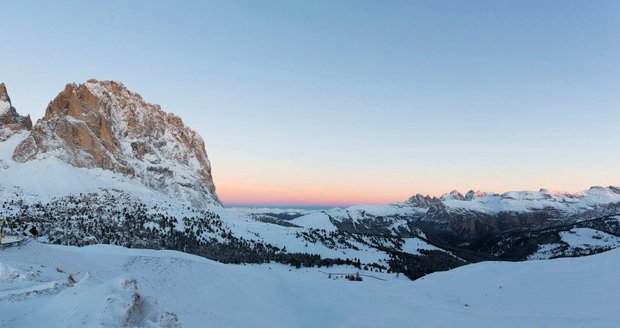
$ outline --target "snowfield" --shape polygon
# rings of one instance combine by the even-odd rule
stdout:
[[[347,281],[336,274],[356,272],[352,267],[312,268],[298,269],[276,264],[252,265],[227,265],[179,252],[130,249],[106,245],[96,245],[81,248],[43,244],[34,241],[19,248],[10,248],[0,252],[0,327],[115,327],[124,326],[147,327],[620,327],[620,286],[617,282],[617,273],[620,269],[620,249],[588,257],[514,263],[502,262],[487,262],[464,266],[447,272],[435,273],[413,282],[393,274],[373,273],[361,282]]]

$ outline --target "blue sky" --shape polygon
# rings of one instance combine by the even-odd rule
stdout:
[[[205,138],[218,192],[228,204],[310,205],[372,203],[402,200],[417,192],[438,195],[453,189],[498,191],[545,188],[576,191],[595,185],[619,185],[620,65],[620,1],[183,1],[15,1],[3,3],[0,13],[0,80],[6,83],[17,110],[40,119],[48,102],[69,82],[81,82],[90,78],[118,80],[147,99],[178,115]]]

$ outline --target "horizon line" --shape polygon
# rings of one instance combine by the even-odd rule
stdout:
[[[288,202],[280,203],[276,202],[272,203],[233,202],[222,201],[223,207],[267,208],[277,208],[284,209],[288,208],[295,209],[315,209],[338,208],[344,208],[359,205],[369,205],[373,206],[380,205],[387,205],[393,203],[399,203],[406,202],[408,199],[403,199],[399,200],[396,200],[384,202],[365,202],[329,203],[286,203]],[[575,194],[597,188],[620,188],[612,184],[607,185],[592,185],[589,187],[575,191],[569,191],[543,187],[536,190],[530,189],[510,190],[502,192],[486,191],[482,190],[470,189],[465,193],[472,191],[476,192],[493,193],[499,195],[510,192],[541,192],[545,190],[554,194]],[[420,194],[420,195],[439,198],[454,191],[456,191],[464,195],[463,192],[457,189],[454,189],[449,192],[442,193],[441,195],[437,195],[414,193],[410,197]]]

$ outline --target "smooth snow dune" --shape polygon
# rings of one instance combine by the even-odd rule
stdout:
[[[328,216],[324,213],[320,212],[315,212],[313,213],[307,214],[300,217],[294,219],[289,222],[307,228],[319,229],[323,229],[329,232],[336,231],[339,229],[330,221]]]
[[[111,327],[126,326],[149,327],[620,327],[620,286],[617,282],[617,273],[620,268],[620,249],[588,257],[514,263],[489,262],[465,266],[448,272],[435,273],[413,282],[393,275],[373,273],[378,279],[367,277],[361,282],[352,282],[341,279],[329,279],[326,272],[355,272],[351,267],[298,269],[276,264],[254,265],[226,265],[179,252],[128,249],[114,246],[98,245],[81,248],[48,245],[32,242],[24,247],[5,250],[0,255],[0,327]]]

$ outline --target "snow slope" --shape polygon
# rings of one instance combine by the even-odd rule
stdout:
[[[102,189],[115,189],[124,191],[146,200],[153,199],[170,201],[170,198],[147,187],[138,181],[124,175],[97,168],[92,169],[78,168],[65,163],[54,157],[23,163],[17,163],[11,157],[16,146],[28,136],[28,132],[22,132],[12,136],[4,142],[0,142],[0,197],[3,192],[19,192],[27,203],[38,201],[48,201],[54,197],[70,195],[76,195],[80,193],[96,192]]]
[[[319,254],[324,258],[360,259],[364,263],[382,262],[387,263],[390,255],[366,244],[362,244],[353,240],[347,240],[358,249],[337,243],[333,244],[324,243],[319,240],[307,240],[298,234],[314,229],[325,230],[324,237],[332,233],[337,233],[338,229],[330,222],[328,216],[321,212],[313,212],[289,221],[299,227],[289,227],[272,224],[267,224],[253,219],[248,215],[241,215],[236,209],[212,208],[213,212],[218,214],[235,236],[271,244],[295,253]]]
[[[617,282],[617,273],[620,268],[620,249],[588,257],[514,263],[488,262],[465,266],[446,272],[432,274],[414,282],[393,275],[375,273],[361,282],[351,282],[337,277],[336,272],[355,272],[350,267],[336,267],[328,269],[294,269],[276,264],[254,265],[227,265],[178,252],[128,249],[114,246],[97,245],[81,248],[48,245],[32,242],[19,249],[14,248],[3,251],[0,258],[0,327],[68,327],[95,326],[108,327],[129,326],[154,327],[501,327],[620,327],[620,286]]]

